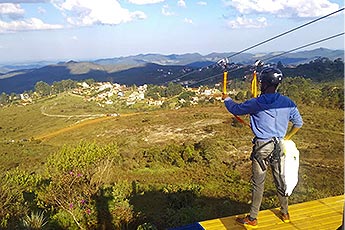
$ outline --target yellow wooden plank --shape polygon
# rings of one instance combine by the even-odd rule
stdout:
[[[290,230],[297,229],[301,230],[322,229],[337,229],[342,224],[342,220],[344,207],[344,195],[338,196],[297,204],[291,205],[289,207],[291,223],[284,223],[278,218],[279,209],[264,210],[259,212],[258,220],[259,222],[259,230],[269,230],[273,229],[282,230]],[[199,223],[205,230],[229,230],[246,229],[244,226],[236,222],[236,216],[232,216],[218,219],[204,221]]]
[[[226,226],[228,227],[233,226],[234,223],[235,225],[235,216],[234,219],[233,223],[232,223],[228,221],[225,224],[223,219],[217,219],[209,221],[200,222],[199,224],[205,229],[209,230],[218,229],[220,230],[225,229],[225,230],[227,229]],[[229,220],[229,218],[226,219]]]

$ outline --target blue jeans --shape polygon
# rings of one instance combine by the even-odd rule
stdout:
[[[257,218],[261,204],[263,196],[265,179],[267,170],[262,170],[257,160],[253,158],[253,154],[257,154],[258,157],[259,155],[262,159],[266,159],[272,152],[274,148],[274,142],[270,142],[270,143],[258,140],[256,140],[252,143],[254,143],[253,150],[251,158],[252,160],[252,176],[251,180],[252,184],[252,199],[250,213],[251,218]],[[283,181],[282,182],[282,177],[284,177],[281,172],[283,172],[283,164],[281,164],[281,161],[271,161],[265,165],[269,164],[271,168],[274,181],[277,191],[279,202],[280,200],[281,209],[280,209],[282,213],[287,214],[288,212],[288,197],[284,196],[284,192],[278,192],[285,190],[285,185]],[[284,160],[284,155],[282,151],[279,152],[281,160]]]

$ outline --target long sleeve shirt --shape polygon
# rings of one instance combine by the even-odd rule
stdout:
[[[231,98],[226,98],[224,101],[225,106],[229,112],[235,115],[241,115],[250,114],[250,123],[252,131],[257,138],[264,140],[269,140],[274,137],[281,139],[283,139],[286,134],[288,127],[289,120],[296,127],[300,128],[303,124],[302,118],[294,102],[289,98],[278,93],[274,93],[270,94],[263,94],[257,98],[253,98],[246,101],[242,103],[238,103],[234,102]]]

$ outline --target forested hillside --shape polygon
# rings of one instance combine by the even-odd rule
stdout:
[[[217,64],[217,56],[210,59],[213,61],[194,62],[187,64],[169,64],[170,62],[163,64],[140,62],[132,64],[121,63],[104,65],[104,62],[79,62],[69,61],[69,62],[50,65],[35,69],[28,69],[13,71],[3,75],[0,78],[0,93],[4,92],[5,94],[18,93],[34,90],[35,84],[40,81],[50,84],[70,79],[76,81],[83,81],[87,79],[93,79],[96,81],[108,81],[114,83],[129,85],[141,85],[146,84],[165,85],[170,82],[173,82],[194,87],[205,85],[213,85],[221,81],[220,76],[223,70]],[[278,65],[284,72],[287,77],[291,77],[300,76],[318,81],[325,81],[343,78],[344,68],[343,60],[340,58],[333,59],[325,57],[321,58],[315,58],[308,62],[292,65],[288,62],[284,62],[284,57],[277,62],[268,62],[264,64]],[[246,62],[233,62],[229,67],[230,79],[237,79],[241,78],[245,75],[252,73],[253,65],[255,61],[249,64]]]

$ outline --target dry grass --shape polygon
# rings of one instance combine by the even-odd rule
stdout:
[[[62,117],[48,117],[41,114],[41,107],[51,108],[58,99],[53,99],[24,107],[11,107],[0,109],[0,135],[1,133],[0,153],[1,161],[0,168],[4,171],[17,167],[30,171],[40,172],[47,156],[57,151],[64,145],[75,145],[82,140],[103,144],[118,143],[120,155],[125,159],[122,165],[116,167],[105,179],[109,184],[118,181],[134,181],[139,184],[140,190],[157,190],[167,185],[191,185],[196,184],[202,187],[200,202],[210,205],[209,209],[203,211],[203,216],[195,217],[209,219],[221,215],[228,215],[245,210],[250,197],[249,187],[250,173],[250,156],[252,134],[250,128],[236,124],[233,117],[229,114],[221,103],[213,105],[185,108],[178,110],[163,110],[146,112],[122,114],[118,117],[103,117],[84,121],[80,118],[67,119]],[[300,105],[300,110],[304,120],[304,126],[293,139],[300,151],[300,176],[298,185],[290,199],[290,203],[296,203],[309,200],[343,194],[344,172],[343,156],[344,150],[344,111]],[[143,163],[143,151],[150,149],[160,150],[171,144],[179,146],[186,144],[197,145],[199,142],[211,148],[212,160],[207,164],[193,164],[180,167],[158,163],[152,163],[149,167]],[[266,185],[266,191],[263,206],[267,208],[276,206],[277,202],[271,177],[269,176]],[[133,198],[137,208],[149,202],[155,202],[154,195],[164,196],[160,193],[153,193]],[[230,210],[226,203],[235,201],[239,208]],[[212,209],[211,204],[215,204],[222,212],[216,212]],[[151,209],[146,212],[160,216]],[[23,138],[30,140],[34,136],[34,141],[22,141]],[[103,113],[98,107],[96,113]],[[76,109],[75,114],[82,114]]]

